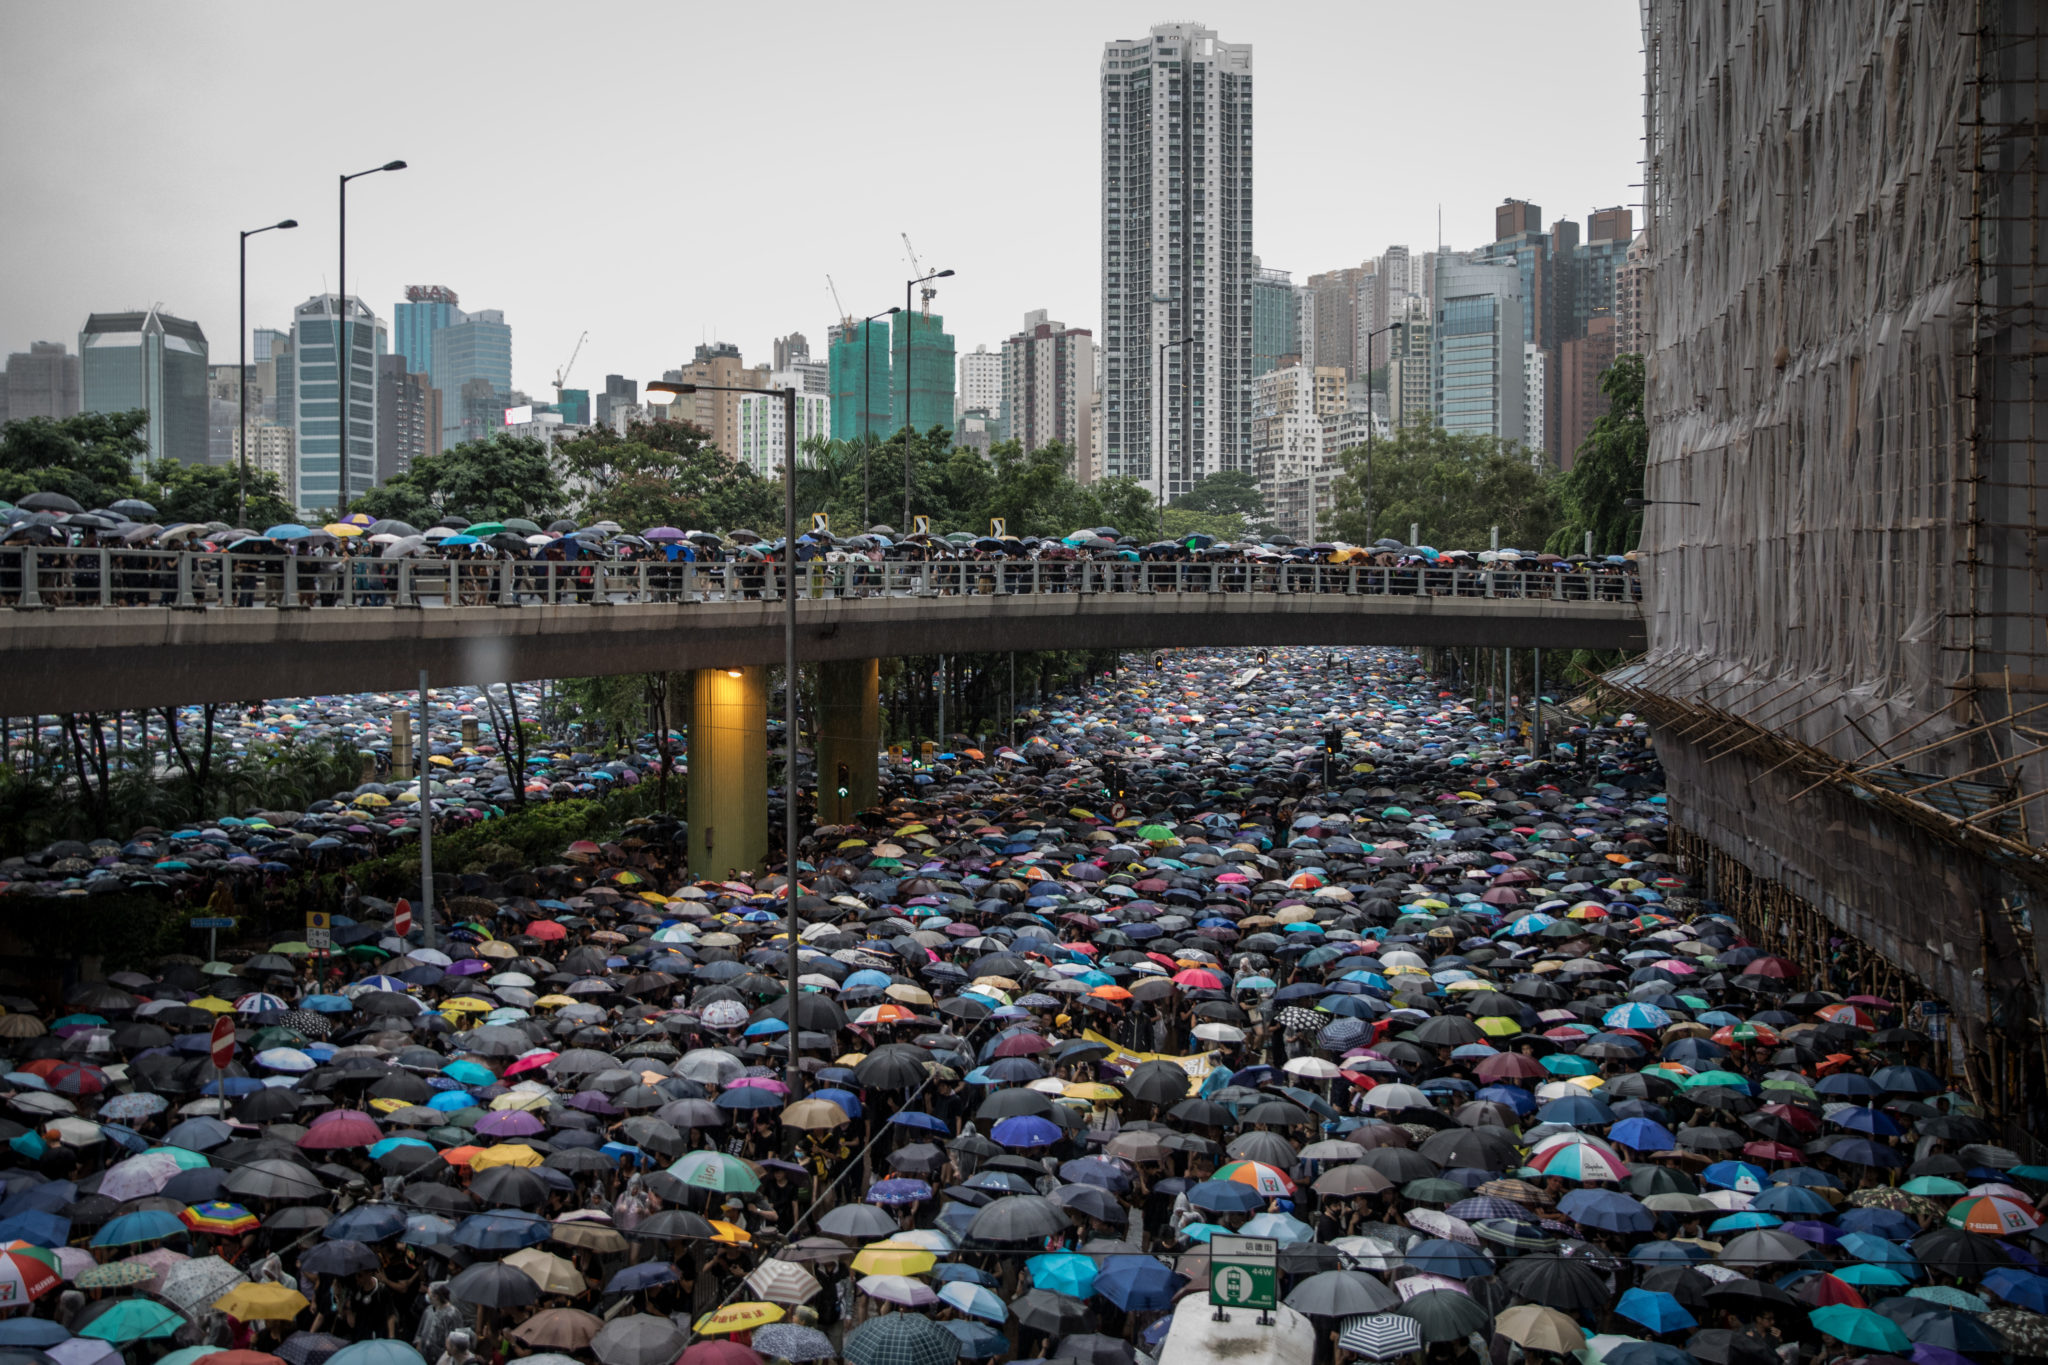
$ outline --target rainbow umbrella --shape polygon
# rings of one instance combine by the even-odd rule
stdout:
[[[220,1235],[235,1235],[256,1230],[261,1222],[244,1207],[236,1203],[220,1201],[213,1201],[188,1207],[177,1216],[192,1231]]]

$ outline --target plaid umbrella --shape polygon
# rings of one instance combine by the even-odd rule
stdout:
[[[761,1355],[800,1363],[835,1359],[837,1353],[826,1335],[814,1328],[788,1323],[775,1323],[755,1329],[751,1339],[752,1347]]]
[[[843,1356],[852,1365],[951,1365],[959,1356],[960,1340],[929,1319],[911,1313],[892,1313],[882,1317],[871,1319],[848,1333],[844,1341]]]
[[[1425,1347],[1421,1325],[1412,1318],[1392,1313],[1353,1316],[1345,1320],[1337,1344],[1341,1348],[1374,1360],[1394,1359],[1420,1351]]]

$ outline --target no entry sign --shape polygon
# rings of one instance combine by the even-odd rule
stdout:
[[[210,1052],[212,1061],[216,1068],[223,1070],[232,1062],[235,1049],[235,1028],[233,1016],[221,1015],[214,1023],[211,1034]]]

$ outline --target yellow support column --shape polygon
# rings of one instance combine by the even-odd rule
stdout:
[[[880,734],[878,703],[879,665],[876,659],[828,662],[817,665],[819,709],[816,727],[817,811],[820,824],[844,824],[852,822],[859,811],[873,805],[877,799]],[[839,794],[843,783],[847,794]]]
[[[768,849],[767,813],[766,670],[753,667],[741,669],[702,669],[693,673],[689,703],[687,799],[689,867],[692,879],[722,879],[731,871],[762,869]]]

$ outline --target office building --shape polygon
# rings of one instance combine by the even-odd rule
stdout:
[[[405,372],[433,375],[433,336],[435,332],[452,326],[464,317],[455,291],[444,286],[415,286],[406,287],[404,301],[395,305],[392,328],[392,350],[405,359]]]
[[[293,338],[279,364],[279,422],[294,429],[296,458],[290,498],[302,514],[333,511],[347,498],[375,485],[377,474],[376,448],[377,394],[375,359],[389,346],[387,328],[361,299],[350,297],[345,314],[338,296],[322,294],[294,308]],[[337,334],[345,331],[351,361],[345,386],[337,362]],[[342,482],[344,440],[346,444],[346,490]]]
[[[907,426],[921,433],[935,427],[949,431],[953,425],[956,360],[954,338],[944,331],[942,317],[924,312],[899,313],[890,320],[890,432]]]
[[[717,390],[734,388],[759,389],[767,387],[769,372],[766,367],[747,368],[738,346],[722,342],[698,344],[691,362],[674,373],[676,382],[707,386],[694,394],[677,395],[669,410],[671,419],[690,423],[705,433],[707,440],[729,458],[738,458],[741,444],[739,421],[741,394]]]
[[[208,426],[207,464],[227,465],[234,460],[234,432],[239,420],[241,395],[244,385],[243,376],[235,364],[207,366]],[[252,409],[256,399],[253,382],[249,385]]]
[[[252,361],[259,364],[273,360],[277,349],[289,343],[289,332],[271,328],[257,328],[252,331],[250,353]]]
[[[90,315],[80,338],[80,411],[113,414],[142,408],[148,413],[146,461],[170,459],[192,464],[207,463],[209,442],[208,345],[200,326],[152,307],[146,311]]]
[[[1095,350],[1092,332],[1050,320],[1046,309],[1026,314],[1022,331],[1005,340],[1000,356],[1001,431],[1004,439],[1017,442],[1026,453],[1057,441],[1074,451],[1077,465],[1092,464],[1093,454],[1089,410],[1093,397]]]
[[[1645,354],[1647,347],[1647,318],[1644,307],[1649,287],[1647,233],[1637,235],[1628,248],[1621,266],[1616,269],[1614,309],[1616,320],[1616,354]]]
[[[1530,343],[1525,343],[1523,349],[1523,442],[1529,449],[1533,460],[1540,462],[1546,457],[1547,449],[1545,442],[1547,391],[1547,353]]]
[[[4,379],[0,379],[0,426],[11,420],[39,417],[57,419],[73,416],[81,412],[82,392],[81,362],[78,356],[69,354],[63,342],[32,341],[28,351],[8,355]]]
[[[610,374],[605,377],[605,389],[594,397],[594,418],[596,426],[613,427],[615,409],[638,407],[638,382],[617,374]]]
[[[401,353],[377,357],[377,477],[379,484],[408,472],[416,459],[439,453],[442,427],[442,394],[430,384],[427,374],[410,370],[408,358]]]
[[[958,383],[955,400],[956,418],[969,411],[979,411],[995,418],[1000,418],[1004,399],[1004,356],[1000,353],[990,352],[985,345],[978,345],[973,352],[959,354],[958,362]]]
[[[1312,543],[1319,526],[1326,526],[1335,450],[1325,446],[1324,420],[1348,409],[1348,378],[1342,366],[1313,366],[1300,362],[1254,378],[1253,454],[1255,471],[1271,524],[1281,532]]]
[[[852,319],[832,328],[828,340],[829,393],[833,420],[833,440],[850,441],[870,435],[881,440],[893,429],[889,421],[890,399],[890,364],[889,327],[887,319],[867,322]]]
[[[288,498],[296,480],[296,444],[293,429],[282,423],[252,419],[247,428],[251,470],[270,473],[277,479],[279,487]],[[238,466],[243,445],[240,427],[232,433],[231,458]]]
[[[1368,272],[1362,268],[1348,268],[1309,276],[1304,287],[1308,301],[1304,310],[1302,363],[1317,367],[1337,367],[1353,378],[1358,374],[1355,364],[1360,321],[1358,303],[1361,284]]]
[[[502,411],[512,390],[512,332],[501,309],[465,313],[457,310],[452,321],[429,332],[429,374],[432,385],[442,393],[442,422],[441,445],[444,450],[463,442],[485,439],[503,426]],[[301,464],[308,459],[302,440]]]
[[[1252,46],[1226,43],[1198,23],[1156,25],[1144,38],[1106,43],[1101,66],[1104,429],[1099,473],[1140,479],[1166,501],[1212,472],[1249,468],[1251,445],[1253,227]]]
[[[1558,390],[1553,406],[1564,426],[1559,435],[1560,467],[1569,470],[1595,422],[1610,406],[1600,387],[1601,378],[1616,359],[1619,334],[1618,319],[1611,313],[1591,317],[1584,336],[1567,341],[1560,348],[1555,384]]]
[[[1252,375],[1254,379],[1299,358],[1301,353],[1301,299],[1288,271],[1263,268],[1254,257],[1252,287]]]
[[[1433,412],[1437,422],[1451,432],[1495,437],[1503,442],[1522,442],[1525,432],[1524,340],[1522,278],[1515,265],[1446,259],[1438,264],[1433,332]]]
[[[1428,424],[1434,411],[1432,317],[1427,299],[1419,294],[1408,296],[1396,318],[1402,325],[1387,335],[1389,344],[1387,420],[1396,428]]]
[[[791,371],[796,363],[809,359],[808,339],[802,332],[794,332],[786,336],[775,338],[772,343],[773,372],[780,374]]]
[[[735,401],[734,444],[730,452],[733,458],[759,475],[780,477],[785,454],[786,426],[785,400],[780,392],[771,391],[757,394],[730,395]],[[813,444],[831,440],[830,396],[804,391],[803,376],[795,371],[770,371],[765,375],[769,390],[797,387],[797,443],[799,468],[805,467],[805,451]]]

